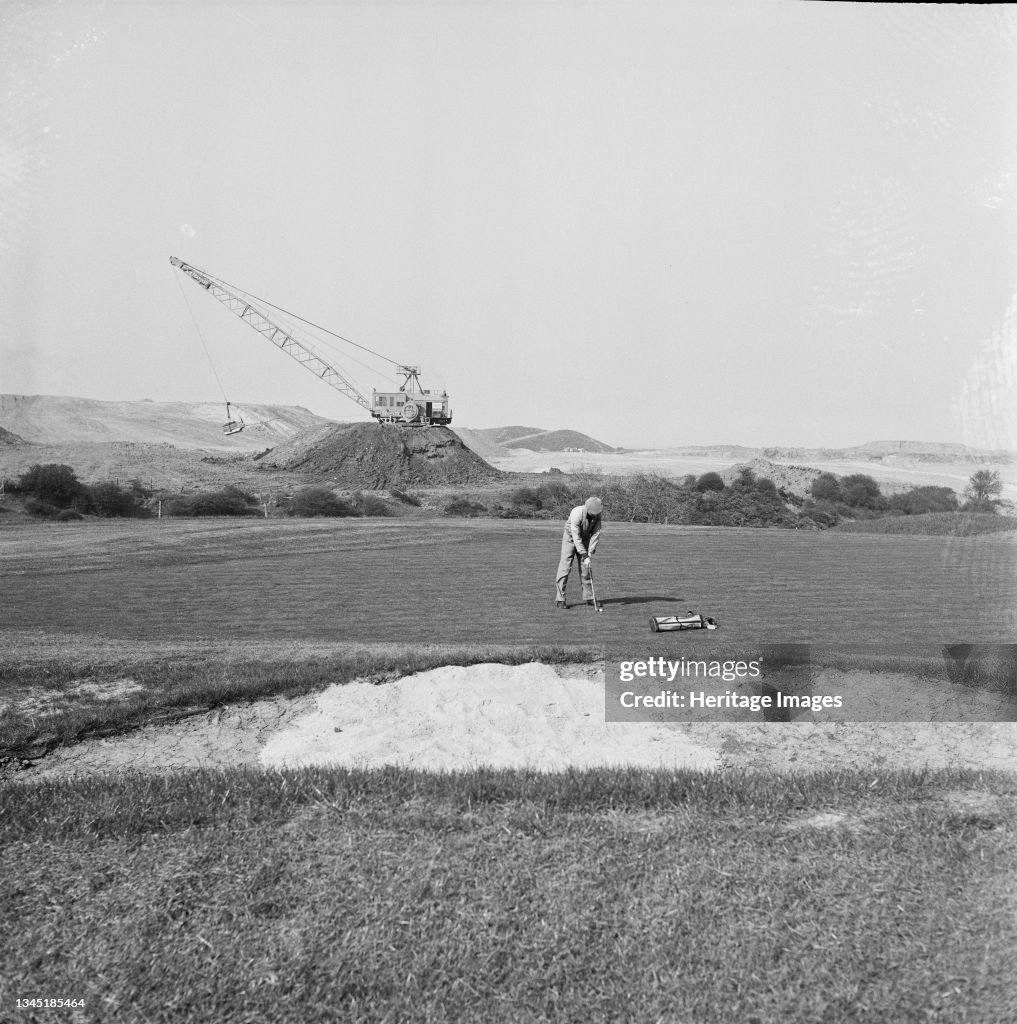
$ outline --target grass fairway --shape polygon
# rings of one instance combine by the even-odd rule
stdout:
[[[867,642],[1010,640],[1017,632],[1017,544],[1012,537],[894,536],[722,528],[685,528],[608,523],[595,562],[595,582],[606,612],[599,616],[582,606],[557,614],[552,607],[561,525],[512,521],[365,521],[293,522],[273,520],[36,524],[7,532],[0,562],[5,591],[5,627],[129,639],[305,639],[364,643],[641,644],[650,652],[675,649],[675,634],[650,635],[647,616],[694,609],[717,618],[723,628],[697,643],[760,640]],[[578,583],[573,576],[569,597],[578,600]]]
[[[1015,912],[1017,789],[1012,779],[961,773],[822,774],[793,778],[595,770],[557,775],[480,771],[455,776],[306,770],[283,773],[238,772],[104,778],[13,788],[5,794],[0,819],[1,918],[8,941],[0,987],[3,1018],[28,1022],[331,1021],[688,1021],[697,1024],[785,1024],[789,1021],[1007,1024],[1017,1018],[1017,919]],[[84,1010],[16,1009],[15,1000],[34,996],[85,999]]]

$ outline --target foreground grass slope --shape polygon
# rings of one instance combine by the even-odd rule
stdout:
[[[0,1005],[13,1021],[224,1021],[695,1021],[699,1024],[874,1021],[1003,1024],[1017,1018],[1016,787],[1012,779],[961,773],[846,773],[785,777],[596,770],[555,775],[483,771],[454,776],[308,770],[111,777],[9,787],[0,798],[0,920],[9,942],[0,979]],[[44,994],[86,1000],[84,1011],[14,1010],[15,999]]]

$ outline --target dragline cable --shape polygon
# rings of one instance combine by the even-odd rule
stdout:
[[[209,349],[192,308],[183,289],[179,276],[174,274],[174,279],[178,287],[195,329],[203,348],[210,367],[224,401],[228,405],[230,404]]]

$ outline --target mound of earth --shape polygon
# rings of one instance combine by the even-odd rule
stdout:
[[[444,427],[413,427],[372,423],[353,423],[325,427],[306,432],[260,456],[255,456],[263,468],[293,470],[325,476],[344,487],[353,488],[380,489],[404,485],[473,485],[496,479],[502,474],[468,448],[456,434]]]
[[[24,439],[13,433],[1,427],[0,428],[0,444],[14,444],[23,443]]]
[[[752,470],[757,478],[769,478],[779,489],[803,497],[811,493],[812,482],[820,475],[821,470],[805,466],[777,464],[766,459],[758,457],[733,466],[720,474],[726,485],[732,483],[743,469],[748,468]]]

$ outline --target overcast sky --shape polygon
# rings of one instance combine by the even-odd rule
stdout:
[[[735,2],[672,3],[486,2],[7,2],[0,4],[0,392],[89,396],[94,398],[294,403],[339,420],[367,416],[251,330],[168,263],[174,255],[397,361],[421,364],[425,386],[448,388],[458,426],[574,427],[616,446],[721,443],[846,446],[876,439],[932,440],[1017,448],[1017,359],[1014,354],[1017,262],[1017,14],[1012,6]],[[388,380],[330,350],[338,368],[368,390]]]

